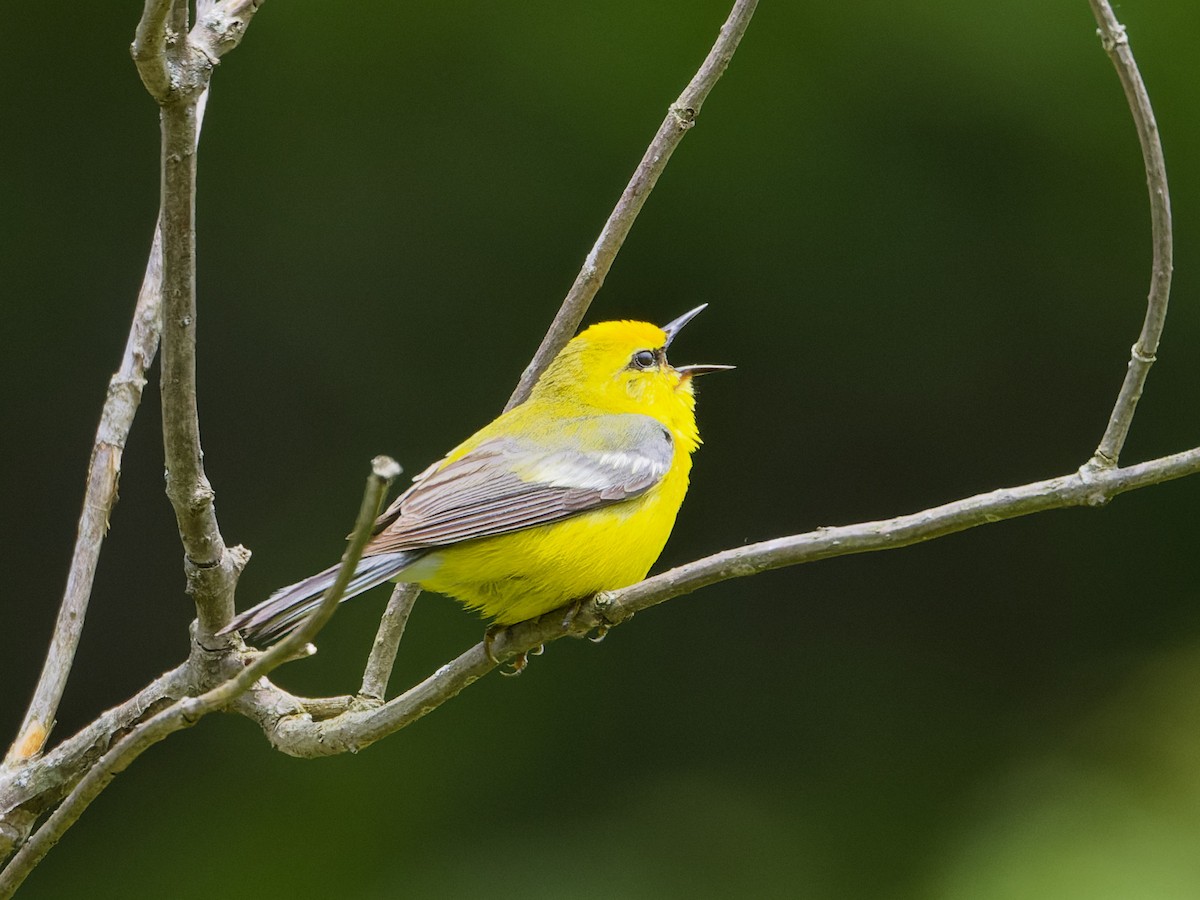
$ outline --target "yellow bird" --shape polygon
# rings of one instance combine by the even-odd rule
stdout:
[[[499,416],[414,479],[414,483],[381,515],[343,600],[390,580],[410,582],[457,599],[502,626],[534,617],[571,602],[642,580],[667,541],[688,486],[692,454],[701,443],[696,423],[693,378],[733,367],[717,365],[670,366],[665,352],[684,325],[704,309],[704,304],[662,327],[632,320],[594,324],[571,340],[546,369],[526,402]],[[318,603],[335,578],[337,565],[276,592],[264,602],[238,616],[224,631],[238,630],[251,643],[268,642],[290,631]]]

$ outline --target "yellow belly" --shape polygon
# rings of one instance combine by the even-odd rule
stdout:
[[[642,580],[664,547],[687,489],[690,460],[684,452],[664,480],[641,496],[558,522],[499,536],[469,541],[434,551],[402,574],[401,579],[418,581],[423,588],[454,597],[502,626],[535,617],[572,601]]]

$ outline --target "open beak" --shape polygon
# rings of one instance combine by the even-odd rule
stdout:
[[[667,336],[664,349],[669,346],[682,328],[707,307],[708,304],[703,304],[684,314],[662,327]],[[735,366],[711,364],[698,364],[675,367],[676,371],[685,379],[714,372],[732,370]]]

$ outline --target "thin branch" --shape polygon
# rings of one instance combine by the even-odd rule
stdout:
[[[124,447],[142,398],[148,370],[158,350],[162,324],[162,236],[160,220],[156,227],[121,364],[111,379],[89,462],[88,478],[68,578],[45,663],[21,727],[4,760],[4,766],[13,766],[38,754],[49,736],[73,663],[82,632],[101,549],[116,501]],[[196,140],[202,124],[208,94],[202,93],[197,104]]]
[[[86,486],[67,582],[44,666],[19,732],[5,758],[4,766],[12,766],[39,754],[48,737],[71,670],[84,623],[100,552],[116,499],[123,450],[142,397],[147,370],[157,352],[161,319],[161,233],[156,229],[121,364],[111,379],[91,453]]]
[[[1127,371],[1105,432],[1090,464],[1097,467],[1115,466],[1125,443],[1149,370],[1155,359],[1165,322],[1171,285],[1173,250],[1171,207],[1162,147],[1157,125],[1148,94],[1130,48],[1125,28],[1117,20],[1108,0],[1089,0],[1104,48],[1112,60],[1124,89],[1134,121],[1142,151],[1150,201],[1153,251],[1152,272],[1145,319],[1137,342],[1133,345]]]
[[[599,290],[636,218],[675,149],[695,123],[705,100],[727,67],[754,13],[758,0],[737,0],[721,30],[715,43],[695,75],[668,112],[590,252],[532,360],[523,373],[505,408],[510,409],[525,401],[544,369],[576,332],[589,306]]]
[[[213,491],[203,468],[196,391],[195,195],[196,173],[196,140],[199,124],[197,107],[222,54],[237,46],[260,3],[249,0],[209,0],[198,5],[198,22],[189,35],[180,33],[187,21],[185,0],[148,0],[131,51],[145,86],[161,107],[162,150],[161,217],[163,264],[162,412],[167,494],[173,507],[185,553],[185,566],[199,624],[197,640],[208,647],[229,646],[228,640],[214,637],[233,615],[233,593],[243,551],[229,555],[216,519]]]
[[[174,507],[188,562],[202,569],[218,565],[224,555],[225,545],[217,525],[212,490],[204,471],[200,441],[196,389],[195,193],[196,166],[195,139],[197,124],[195,104],[183,102],[162,107],[162,224],[164,251],[164,326],[162,346],[162,407],[167,493]],[[205,622],[206,617],[215,614],[204,598],[196,597],[203,631],[215,632],[227,622],[233,608],[221,621]]]
[[[0,900],[8,900],[38,863],[111,781],[147,749],[174,733],[192,726],[204,716],[227,706],[272,670],[297,655],[334,614],[366,545],[388,487],[400,471],[398,463],[381,455],[373,461],[354,528],[335,581],[326,593],[319,606],[305,618],[299,628],[269,650],[257,657],[234,676],[199,696],[183,698],[136,727],[116,743],[84,776],[0,874]]]
[[[909,515],[840,527],[832,527],[726,550],[649,578],[637,584],[603,594],[584,604],[578,612],[561,609],[501,631],[492,643],[492,659],[480,642],[403,694],[376,708],[356,708],[319,723],[304,715],[273,720],[267,736],[275,747],[294,756],[310,757],[355,752],[423,717],[505,660],[565,636],[582,636],[597,628],[607,629],[624,621],[637,612],[708,585],[769,570],[841,556],[904,547],[983,525],[1050,510],[1071,507],[1101,507],[1118,494],[1200,472],[1200,447],[1126,468],[1093,469],[1087,466],[1069,475],[977,495]]]
[[[396,586],[392,593],[380,623],[365,669],[359,696],[363,699],[381,701],[385,698],[387,685],[394,667],[396,657],[411,610],[420,592],[419,585],[401,583]]]
[[[32,764],[17,771],[0,773],[0,860],[6,859],[28,836],[36,819],[59,802],[95,762],[128,730],[174,701],[196,691],[193,687],[198,672],[190,663],[184,663],[150,683],[131,699],[106,712]],[[330,718],[351,709],[357,701],[351,696],[309,698],[294,696],[262,677],[243,697],[234,701],[232,708],[256,721],[265,729],[273,727],[271,719],[306,714],[317,720]],[[236,668],[244,664],[236,656],[227,660]]]
[[[25,841],[38,817],[57,803],[94,763],[96,759],[112,746],[117,737],[167,704],[187,694],[188,668],[186,663],[157,678],[127,701],[104,713],[76,734],[64,741],[43,757],[21,768],[0,772],[0,860],[6,859],[14,849]]]
[[[716,582],[752,575],[763,571],[847,555],[905,547],[980,526],[1045,511],[1075,507],[1101,508],[1120,493],[1200,473],[1200,448],[1193,449],[1124,468],[1093,470],[1087,465],[1075,473],[1015,487],[995,490],[914,513],[889,519],[846,526],[820,528],[814,531],[730,549],[679,567],[600,598],[595,609],[597,623],[623,621],[633,613]]]

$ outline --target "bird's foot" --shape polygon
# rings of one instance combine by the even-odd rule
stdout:
[[[514,657],[509,670],[502,670],[501,674],[507,676],[515,676],[521,674],[527,666],[529,657],[541,655],[544,651],[544,645],[540,644],[530,650],[521,652]],[[493,624],[486,629],[483,641],[485,653],[489,660],[496,666],[500,666],[503,662],[495,655],[494,643],[501,633],[505,631],[505,626]]]

